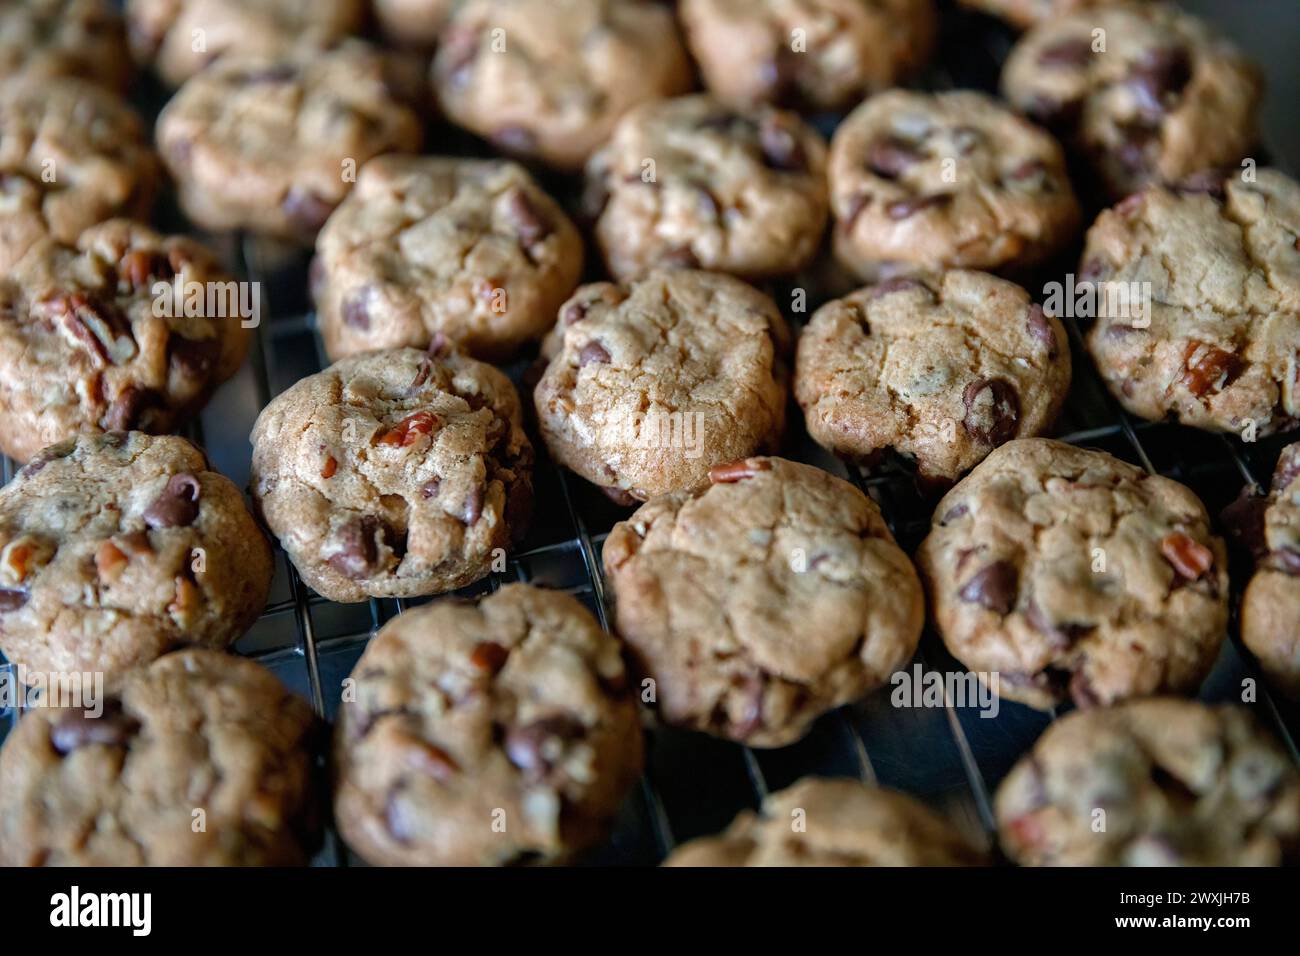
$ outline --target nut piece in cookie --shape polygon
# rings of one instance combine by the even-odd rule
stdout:
[[[509,161],[385,156],[364,165],[353,192],[331,216],[317,240],[316,280],[312,283],[326,349],[332,359],[375,349],[408,346],[423,348],[439,335],[478,358],[507,358],[529,341],[540,339],[555,323],[557,311],[576,286],[582,271],[583,247],[578,232],[558,204],[544,193],[523,167]]]
[[[1212,707],[1196,701],[1159,698],[1066,715],[1051,725],[1005,779],[997,794],[995,807],[1001,845],[1008,856],[1020,865],[1119,866],[1272,866],[1296,862],[1300,836],[1300,775],[1283,749],[1256,722],[1246,707],[1229,705]]]
[[[831,203],[836,222],[833,237],[836,257],[868,282],[901,274],[957,268],[1028,271],[1070,245],[1079,226],[1080,210],[1066,171],[1063,151],[1054,138],[988,95],[970,91],[926,93],[895,90],[870,98],[847,117],[832,137],[829,164]]]
[[[145,664],[180,644],[224,649],[242,635],[264,608],[272,574],[271,551],[235,485],[209,468],[203,453],[180,437],[113,432],[71,439],[43,450],[0,491],[0,647],[11,662],[38,672],[105,672],[111,675]]]
[[[253,429],[252,492],[263,517],[306,582],[329,600],[354,603],[370,597],[412,597],[450,591],[479,580],[523,533],[531,508],[533,451],[523,430],[519,398],[507,377],[494,368],[454,352],[406,348],[347,358],[301,381],[274,399],[261,413]]]
[[[1264,506],[1260,540],[1254,543],[1259,562],[1242,599],[1241,612],[1242,640],[1259,661],[1266,675],[1290,697],[1300,699],[1300,442],[1284,449],[1274,474],[1271,493]]]
[[[43,82],[66,77],[82,79],[118,92],[124,91],[131,81],[133,72],[128,53],[126,31],[122,17],[111,0],[24,0],[20,3],[5,3],[0,10],[0,78],[6,81],[19,77]]]
[[[801,738],[820,714],[860,698],[881,685],[913,656],[922,626],[923,598],[916,572],[891,535],[875,503],[851,484],[811,466],[761,456],[715,467],[707,490],[671,494],[652,499],[612,530],[603,548],[603,563],[615,599],[617,629],[635,657],[640,676],[653,679],[658,716],[667,724],[698,730],[759,747],[781,747]]]
[[[500,865],[528,861],[559,862],[603,839],[623,798],[642,768],[642,737],[634,689],[625,671],[618,640],[602,631],[588,610],[570,595],[513,583],[473,604],[448,599],[408,610],[380,629],[353,670],[357,699],[342,705],[335,735],[335,818],[346,843],[373,865]]]
[[[819,249],[828,213],[825,179],[826,151],[821,137],[795,114],[764,106],[734,110],[705,95],[696,95],[642,105],[622,117],[610,140],[587,164],[588,195],[604,197],[595,232],[612,275],[624,281],[663,265],[689,265],[755,279],[792,273],[805,266]]]
[[[94,709],[34,707],[13,728],[0,751],[0,866],[304,866],[318,842],[320,815],[312,789],[314,719],[306,702],[292,695],[271,672],[251,661],[209,650],[186,648],[129,672]]]
[[[934,622],[951,654],[1004,697],[1046,710],[1070,698],[1079,708],[1109,705],[1127,698],[1168,692],[1192,694],[1211,668],[1224,638],[1228,613],[1226,546],[1210,532],[1206,509],[1188,488],[1104,454],[1045,439],[1018,439],[997,448],[938,504],[931,532],[917,551],[917,563],[927,584]]]
[[[999,445],[1013,438],[1039,436],[1051,426],[1067,394],[1072,375],[1066,330],[1019,286],[984,273],[956,270],[928,278],[895,278],[826,304],[814,314],[799,341],[793,389],[813,438],[828,449],[849,459],[866,459],[887,447],[913,459],[922,478],[954,481]]]
[[[849,779],[807,778],[765,798],[761,812],[743,811],[722,834],[693,840],[675,849],[663,865],[672,867],[797,866],[975,866],[987,864],[987,857],[947,822],[924,805],[903,793]],[[791,823],[797,813],[806,826],[794,831]]]

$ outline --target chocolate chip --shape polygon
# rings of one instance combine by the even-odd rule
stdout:
[[[0,613],[8,613],[19,609],[25,605],[30,597],[25,589],[0,588]]]
[[[668,250],[659,257],[658,264],[667,268],[682,268],[691,269],[698,268],[700,264],[698,259],[690,247],[683,245]]]
[[[549,773],[562,757],[568,742],[582,736],[585,728],[577,719],[564,715],[559,715],[541,719],[525,725],[513,727],[507,732],[504,741],[505,752],[512,764],[534,777],[541,777]]]
[[[385,798],[384,817],[384,825],[394,840],[401,844],[409,844],[414,835],[408,811],[404,807],[399,797],[405,784],[399,784],[391,789]]]
[[[479,55],[479,35],[477,31],[463,27],[452,26],[442,36],[437,58],[437,64],[443,76],[453,86],[462,86],[468,81],[470,70]]]
[[[796,52],[784,43],[778,43],[773,57],[765,60],[760,69],[760,81],[766,92],[764,99],[777,104],[793,105],[798,98],[799,76],[801,69],[800,59],[803,55]]]
[[[867,165],[876,175],[892,180],[897,178],[910,167],[925,158],[912,143],[895,136],[886,136],[872,142],[868,148]]]
[[[345,300],[342,306],[341,315],[344,324],[360,331],[369,331],[371,323],[367,302],[369,297],[368,290],[363,289],[361,293]]]
[[[530,246],[544,239],[553,232],[552,226],[537,208],[524,189],[516,187],[510,194],[506,204],[506,212],[521,243],[525,246]]]
[[[1018,586],[1018,572],[1014,565],[1007,561],[997,561],[982,569],[969,579],[959,592],[959,596],[962,601],[978,605],[994,613],[1005,616],[1016,606]]]
[[[1287,548],[1271,552],[1266,559],[1268,566],[1293,577],[1300,577],[1300,551]]]
[[[1067,39],[1043,48],[1036,59],[1039,65],[1050,68],[1079,67],[1089,63],[1093,55],[1092,45],[1090,39],[1081,37]]]
[[[490,135],[491,143],[504,152],[516,154],[531,154],[537,152],[538,144],[536,136],[531,130],[517,125],[510,125],[498,129]]]
[[[777,117],[769,114],[760,122],[758,131],[760,147],[766,165],[771,168],[784,171],[804,171],[807,167],[807,156],[796,130],[792,130]]]
[[[560,320],[565,327],[570,326],[584,319],[588,313],[589,307],[587,303],[579,301],[572,301],[565,306],[560,315]]]
[[[1093,257],[1088,259],[1081,265],[1080,278],[1086,281],[1095,282],[1107,273],[1107,267],[1103,260]]]
[[[91,717],[82,709],[71,709],[63,713],[50,729],[50,743],[58,753],[65,756],[80,748],[91,745],[103,745],[117,747],[125,745],[139,728],[139,723],[124,712],[117,701],[107,701],[99,717]]]
[[[1002,378],[976,380],[968,384],[963,393],[963,401],[967,410],[962,423],[965,430],[975,441],[995,447],[1004,443],[1015,436],[1018,425],[1020,408],[1017,394],[1013,385]]]
[[[1059,346],[1055,332],[1041,305],[1035,303],[1030,307],[1027,318],[1027,326],[1031,336],[1046,347],[1049,360],[1055,360],[1059,354]]]
[[[484,489],[477,485],[471,489],[464,502],[461,519],[466,526],[472,526],[481,518],[484,502]]]
[[[1044,635],[1057,650],[1065,650],[1080,638],[1094,630],[1096,625],[1068,622],[1059,622],[1052,619],[1032,598],[1027,605],[1025,614],[1030,625]]]
[[[198,516],[201,484],[194,475],[187,473],[179,473],[170,477],[163,490],[144,512],[143,517],[147,526],[152,529],[190,526]]]
[[[475,645],[470,654],[470,662],[473,667],[491,674],[496,674],[504,667],[509,655],[509,651],[506,647],[491,641],[483,641]]]
[[[964,516],[969,513],[968,505],[964,503],[959,503],[951,508],[941,517],[940,524],[945,525],[950,522]]]
[[[579,366],[582,367],[593,362],[600,363],[608,363],[611,359],[611,355],[599,341],[592,341],[585,344],[579,352]]]
[[[1268,552],[1265,516],[1270,500],[1250,487],[1245,487],[1235,501],[1224,508],[1220,515],[1220,521],[1231,540],[1258,561]]]
[[[927,209],[944,206],[952,203],[952,196],[948,194],[937,194],[926,196],[919,196],[890,203],[886,206],[886,213],[892,220],[901,221]]]
[[[873,301],[894,293],[914,289],[924,289],[932,295],[933,293],[929,286],[922,280],[904,276],[896,276],[882,281],[870,287],[869,298]]]
[[[101,420],[102,427],[109,431],[128,431],[138,426],[144,411],[155,403],[158,396],[153,390],[127,385],[113,398]]]
[[[169,366],[184,378],[205,381],[210,375],[216,363],[220,350],[220,344],[215,338],[203,339],[191,339],[178,335],[172,335],[168,341]]]
[[[309,189],[294,186],[288,191],[281,204],[281,208],[293,227],[304,233],[315,233],[322,227],[333,211],[333,204]]]
[[[601,490],[610,501],[621,507],[632,507],[640,503],[638,499],[625,489],[614,486],[602,486]]]
[[[1121,130],[1122,140],[1114,151],[1116,159],[1124,169],[1134,174],[1144,174],[1150,168],[1150,149],[1157,137],[1152,130],[1143,127],[1129,126]]]
[[[1199,172],[1187,177],[1175,184],[1174,189],[1177,193],[1190,195],[1201,194],[1208,195],[1221,201],[1226,195],[1226,184],[1229,174],[1226,170],[1218,169],[1212,169]]]
[[[733,682],[733,687],[743,695],[744,707],[739,718],[729,721],[727,730],[731,737],[738,740],[744,740],[762,727],[764,694],[766,685],[766,676],[761,673],[748,675]]]
[[[379,559],[379,539],[381,535],[386,536],[387,529],[376,516],[366,515],[352,518],[341,526],[336,539],[340,550],[328,559],[328,564],[337,572],[351,579],[358,579],[368,576],[378,569]]]
[[[1141,56],[1129,76],[1127,81],[1142,113],[1151,120],[1159,120],[1167,113],[1175,98],[1185,88],[1192,78],[1192,67],[1188,51],[1181,47],[1150,48]]]
[[[231,74],[229,78],[231,82],[242,85],[278,84],[288,82],[298,77],[298,70],[293,64],[285,63],[277,63],[260,68]]]
[[[437,496],[440,490],[441,482],[440,478],[436,477],[425,482],[421,488],[421,496],[426,500]]]

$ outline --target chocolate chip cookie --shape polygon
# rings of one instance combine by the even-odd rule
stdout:
[[[603,548],[603,563],[615,601],[618,632],[630,648],[644,677],[652,678],[658,713],[662,721],[761,747],[780,747],[802,738],[817,717],[882,685],[915,652],[922,624],[924,601],[916,572],[891,535],[876,504],[851,484],[813,467],[776,458],[751,458],[712,468],[708,489],[656,497],[613,528]]]
[[[27,711],[0,749],[0,866],[278,866],[306,864],[318,837],[318,813],[311,788],[313,717],[306,703],[291,694],[270,672],[250,661],[208,650],[179,650],[132,672],[95,708],[34,708]]]
[[[1109,705],[1126,698],[1165,692],[1192,693],[1211,668],[1224,637],[1227,620],[1227,575],[1224,542],[1211,534],[1204,506],[1188,488],[1099,452],[1044,439],[1020,439],[997,448],[938,504],[931,531],[916,556],[927,583],[935,622],[951,654],[1006,697],[1046,710],[1069,698],[1079,707]]]
[[[691,88],[691,70],[671,11],[660,4],[619,0],[466,0],[455,9],[443,31],[432,75],[441,106],[451,120],[490,141],[496,148],[522,158],[536,158],[563,170],[578,170],[597,146],[605,142],[619,116],[640,102],[685,92]]]
[[[1086,10],[1048,21],[1026,34],[1008,57],[1001,82],[1005,95],[1018,109],[1053,128],[1085,155],[1105,189],[1116,199],[1153,182],[1174,182],[1206,168],[1237,163],[1254,146],[1262,82],[1258,71],[1235,46],[1199,20],[1165,3]]]
[[[297,52],[279,57],[227,56],[186,82],[159,115],[157,133],[160,152],[177,183],[182,208],[199,226],[214,230],[246,229],[309,243],[356,179],[357,170],[370,158],[386,152],[417,151],[423,135],[419,117],[393,92],[387,56],[356,42],[325,52]]]
[[[203,453],[179,437],[115,432],[71,439],[43,450],[0,491],[0,647],[10,661],[38,672],[118,672],[147,663],[175,646],[189,644],[223,648],[241,636],[264,608],[272,573],[271,552],[235,485],[209,467]]]
[[[686,265],[757,279],[796,272],[818,252],[829,211],[825,182],[826,150],[820,136],[795,114],[764,106],[732,110],[708,96],[698,95],[646,104],[631,111],[618,124],[609,143],[591,158],[586,171],[591,194],[605,198],[595,232],[611,274],[624,281],[659,266]]]
[[[201,408],[217,385],[235,373],[247,352],[249,334],[237,287],[206,248],[186,237],[164,237],[139,224],[117,218],[84,231],[74,246],[42,238],[0,278],[0,450],[23,462],[44,447],[79,433],[136,429],[156,433],[170,430]]]
[[[450,16],[456,0],[373,0],[374,16],[386,38],[393,44],[418,50],[425,50],[434,47],[440,30]]]
[[[1076,12],[1125,3],[1142,3],[1148,0],[957,0],[962,5],[1000,18],[1017,28],[1024,29],[1043,22],[1052,21]]]
[[[1111,307],[1092,327],[1086,339],[1102,377],[1121,404],[1132,414],[1155,421],[1171,416],[1184,424],[1213,431],[1236,432],[1250,438],[1290,429],[1300,417],[1300,224],[1300,184],[1273,170],[1261,170],[1248,183],[1239,175],[1202,175],[1175,188],[1151,187],[1101,215],[1089,232],[1079,276],[1104,288],[1127,292],[1130,302],[1149,300],[1149,314]]]
[[[314,290],[326,351],[334,359],[358,352],[402,346],[424,347],[439,335],[481,358],[505,358],[552,328],[558,308],[573,291],[582,271],[583,246],[578,232],[561,209],[520,165],[505,161],[391,156],[374,159],[362,169],[356,187],[318,235]]]
[[[264,518],[309,586],[332,601],[355,602],[371,597],[412,597],[452,590],[484,577],[526,525],[531,505],[532,449],[523,430],[518,396],[508,379],[494,368],[454,352],[408,348],[354,356],[300,381],[273,400],[260,415],[253,430],[252,492]]]
[[[119,92],[126,89],[133,78],[124,23],[114,4],[107,0],[25,0],[20,3],[6,3],[0,11],[0,79],[7,80],[17,77],[42,81],[66,77],[80,78]]]
[[[914,460],[922,478],[955,481],[996,447],[1013,438],[1041,435],[1052,425],[1069,389],[1071,370],[1067,336],[1060,322],[1037,305],[1020,286],[984,273],[955,270],[930,279],[896,278],[858,291],[819,308],[800,337],[794,381],[794,394],[804,411],[810,436],[826,448],[849,459],[866,459],[889,447]]]
[[[73,244],[84,229],[115,216],[146,219],[151,208],[159,172],[158,160],[149,145],[145,128],[139,116],[114,93],[85,81],[67,78],[12,80],[0,85],[0,272],[8,272],[40,238],[47,236]]]
[[[1261,532],[1257,544],[1259,563],[1242,599],[1241,612],[1242,640],[1259,661],[1267,676],[1289,696],[1300,699],[1300,442],[1284,449],[1273,476],[1271,494],[1266,502],[1261,519]]]
[[[932,0],[682,0],[680,14],[688,43],[711,93],[734,107],[766,102],[811,109],[832,110],[850,107],[870,93],[891,87],[923,66],[933,50],[938,18]]]
[[[475,604],[446,600],[408,610],[390,622],[370,642],[351,675],[355,685],[341,706],[335,741],[335,819],[348,845],[371,863],[391,865],[491,865],[560,861],[604,838],[623,797],[642,769],[642,738],[634,690],[624,668],[618,641],[601,630],[590,613],[570,595],[512,583]]]
[[[127,0],[126,9],[129,22],[132,52],[141,63],[150,64],[167,85],[177,87],[219,58],[231,54],[242,56],[278,56],[294,49],[326,49],[361,27],[367,10],[363,0]]]
[[[947,823],[923,805],[905,794],[851,780],[809,777],[765,799],[760,812],[745,811],[720,835],[696,839],[676,849],[663,865],[675,867],[794,866],[969,866],[986,864],[985,856]]]
[[[1019,117],[991,97],[972,91],[926,93],[895,90],[871,98],[852,112],[838,128],[830,144],[829,175],[836,256],[867,282],[920,270],[963,268],[1024,271],[1042,263],[1073,241],[1081,214],[1066,172],[1062,149],[1049,134]]]
[[[1055,722],[1005,779],[996,797],[996,813],[1002,847],[1010,858],[1023,865],[1126,866],[1259,866],[1295,862],[1300,844],[1300,777],[1285,752],[1260,728],[1246,708],[1171,699],[1151,699],[1094,711],[1073,713]]]
[[[785,360],[790,345],[787,325],[771,299],[739,280],[721,274],[684,270],[658,271],[628,286],[599,282],[581,287],[562,308],[547,354],[554,355],[534,392],[539,428],[553,458],[626,505],[671,491],[707,486],[710,468],[762,450],[775,450],[783,431],[788,377]]]

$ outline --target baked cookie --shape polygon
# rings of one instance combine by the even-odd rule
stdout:
[[[1228,621],[1225,544],[1211,533],[1204,506],[1188,488],[1104,454],[1045,439],[1020,439],[997,448],[938,504],[931,531],[916,555],[927,584],[936,626],[953,656],[995,688],[1001,697],[1049,710],[1068,698],[1081,708],[1109,705],[1126,698],[1166,692],[1192,693],[1216,660]]]
[[[232,53],[239,56],[279,56],[295,48],[324,50],[361,28],[366,14],[365,0],[126,0],[132,51],[139,62],[152,65],[162,80],[172,88],[180,85],[219,58]]]
[[[223,649],[250,627],[265,606],[272,573],[271,551],[233,483],[210,468],[202,452],[180,437],[115,432],[69,440],[47,448],[0,491],[0,647],[10,661],[38,672],[121,672],[147,663],[174,647],[188,644]]]
[[[758,747],[780,747],[802,738],[817,717],[884,684],[915,652],[923,620],[923,598],[916,572],[891,535],[876,504],[852,485],[814,467],[776,458],[750,458],[713,468],[707,490],[669,494],[651,500],[611,531],[603,548],[603,563],[615,601],[617,629],[635,657],[640,671],[654,681],[658,713],[664,723],[703,731]]]
[[[1151,699],[1093,711],[1072,713],[1053,723],[1003,781],[995,801],[1001,846],[1020,865],[1120,866],[1208,866],[1275,865],[1296,860],[1300,837],[1300,776],[1283,750],[1260,728],[1246,708],[1172,699]]]
[[[209,650],[179,650],[132,672],[94,709],[36,707],[27,711],[0,749],[0,866],[278,866],[306,864],[317,840],[319,816],[311,789],[313,717],[306,703],[291,694],[269,671],[250,661]]]
[[[37,241],[21,260],[0,277],[0,450],[23,462],[42,448],[79,433],[136,429],[154,433],[169,431],[201,408],[217,385],[235,373],[247,352],[249,334],[245,321],[238,289],[207,249],[187,237],[164,237],[142,225],[118,218],[89,228],[71,246],[48,238]]]
[[[837,110],[854,105],[867,94],[888,88],[919,69],[930,58],[936,35],[937,13],[931,0],[681,0],[680,15],[689,46],[710,92],[722,101],[737,107],[766,102],[817,110]]]
[[[961,5],[1001,18],[1016,28],[1025,29],[1042,22],[1055,20],[1076,12],[1125,3],[1140,3],[1148,0],[957,0]]]
[[[765,798],[761,812],[743,811],[724,833],[691,841],[677,848],[663,864],[672,867],[797,866],[969,866],[986,864],[984,855],[931,810],[905,794],[849,779],[809,778]]]
[[[491,142],[496,148],[521,158],[536,158],[563,170],[578,170],[597,146],[605,142],[619,117],[638,103],[691,89],[691,69],[670,10],[659,4],[624,0],[467,0],[456,7],[443,31],[431,74],[442,108],[452,121]]]
[[[710,468],[762,450],[775,450],[783,433],[788,376],[785,359],[790,343],[787,324],[770,298],[735,278],[692,270],[658,271],[628,286],[600,282],[581,287],[563,307],[547,353],[553,357],[534,392],[540,431],[554,459],[626,504],[668,492],[707,486]]]
[[[1063,151],[1053,138],[985,94],[969,91],[926,93],[895,90],[872,97],[852,112],[837,129],[830,146],[829,175],[836,255],[867,282],[909,272],[955,268],[1030,270],[1067,246],[1075,237],[1081,214],[1066,172]]]
[[[228,55],[185,83],[159,115],[157,130],[160,153],[177,182],[180,201],[186,214],[202,227],[214,230],[247,229],[308,243],[350,189],[358,168],[371,158],[386,152],[412,152],[419,148],[423,133],[418,115],[395,96],[387,79],[387,56],[357,42],[325,52],[301,52],[277,58]]]
[[[522,536],[531,506],[532,449],[524,432],[518,396],[508,379],[497,369],[456,353],[406,348],[351,357],[299,382],[274,399],[260,414],[253,430],[252,491],[262,515],[307,584],[332,601],[355,602],[371,597],[413,597],[456,589],[486,576],[503,549]]]
[[[318,237],[313,286],[322,337],[332,359],[364,351],[403,346],[425,347],[439,334],[479,358],[507,358],[528,341],[541,338],[554,324],[557,311],[576,286],[582,271],[583,247],[579,234],[558,204],[545,194],[522,167],[508,161],[389,156],[366,163],[349,198],[333,214]]]
[[[1242,640],[1259,661],[1266,675],[1289,696],[1300,699],[1300,442],[1284,449],[1273,476],[1271,493],[1262,516],[1262,535],[1258,545],[1261,560],[1243,596],[1240,613]]]
[[[1263,90],[1259,72],[1234,45],[1201,21],[1168,4],[1142,4],[1087,10],[1047,21],[1023,36],[1004,64],[1002,91],[1016,108],[1056,130],[1086,156],[1106,191],[1118,199],[1152,182],[1173,182],[1210,167],[1236,164],[1255,143],[1257,113]]]
[[[1069,390],[1071,371],[1067,334],[1059,321],[1032,302],[1023,288],[985,273],[956,270],[929,279],[895,278],[826,304],[815,313],[799,339],[794,384],[795,396],[804,411],[809,434],[826,449],[851,460],[865,460],[888,447],[914,460],[922,478],[955,481],[996,447],[1013,438],[1038,436],[1050,428]]]
[[[347,844],[371,863],[389,865],[495,865],[562,860],[603,839],[627,790],[641,773],[643,743],[636,697],[625,670],[617,640],[601,630],[590,613],[572,596],[512,583],[475,604],[446,600],[408,610],[388,623],[370,642],[352,674],[354,696],[342,704],[335,737],[335,820]]]
[[[683,265],[725,272],[752,279],[790,274],[804,267],[818,251],[828,216],[825,145],[818,134],[795,114],[764,106],[733,111],[707,96],[696,95],[642,105],[622,117],[609,143],[591,158],[586,169],[590,193],[605,199],[594,231],[611,274],[624,281],[660,266]]]
[[[1208,430],[1266,435],[1293,427],[1300,416],[1300,248],[1300,184],[1273,170],[1260,170],[1253,181],[1205,175],[1174,190],[1154,186],[1102,214],[1089,231],[1079,277],[1105,289],[1128,293],[1129,301],[1149,300],[1149,316],[1113,307],[1093,325],[1086,339],[1103,379],[1125,410],[1152,421],[1172,417],[1186,425]]]
[[[39,81],[68,77],[80,78],[119,92],[127,88],[132,78],[125,27],[121,15],[110,0],[24,0],[20,3],[5,3],[0,10],[0,79],[7,80],[17,77]]]
[[[0,274],[9,271],[38,240],[49,235],[64,243],[74,243],[84,229],[115,216],[147,219],[159,176],[159,163],[149,144],[144,124],[136,113],[114,93],[82,80],[63,78],[40,78],[0,83]]]
[[[440,30],[450,15],[456,0],[373,0],[374,15],[385,37],[393,44],[418,50],[427,50],[434,46]]]

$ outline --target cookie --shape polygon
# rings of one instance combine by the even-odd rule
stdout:
[[[733,110],[707,96],[698,95],[645,104],[622,117],[608,144],[592,157],[586,169],[590,195],[605,197],[595,232],[611,274],[625,281],[660,266],[685,265],[756,279],[789,274],[805,267],[819,249],[829,211],[825,183],[826,149],[821,137],[795,114],[764,106]]]
[[[1167,692],[1192,694],[1211,668],[1221,646],[1227,622],[1227,577],[1225,544],[1211,533],[1204,506],[1188,488],[1099,452],[1045,439],[1020,439],[997,448],[937,505],[931,532],[918,550],[917,561],[928,588],[934,620],[951,654],[993,687],[1001,697],[1047,710],[1070,698],[1079,708],[1109,705],[1126,698]]]
[[[601,282],[581,287],[563,307],[547,353],[553,356],[534,392],[540,431],[553,458],[625,504],[673,491],[707,486],[711,467],[778,446],[783,431],[788,377],[784,358],[789,348],[789,331],[773,300],[739,280],[719,274],[688,270],[658,271],[628,286]]]
[[[593,151],[606,140],[619,117],[640,102],[685,92],[691,88],[691,70],[670,9],[658,4],[617,0],[467,0],[456,7],[443,31],[431,74],[442,109],[453,122],[490,141],[497,149],[522,158],[537,159],[562,170],[577,171]]]
[[[830,146],[829,175],[836,256],[867,282],[922,270],[939,271],[949,268],[1027,271],[1051,258],[1074,239],[1081,214],[1067,175],[1062,149],[1048,133],[1029,123],[987,95],[970,91],[927,93],[896,90],[872,97],[852,112],[837,129]]]
[[[687,41],[709,91],[728,105],[743,106],[766,102],[817,110],[835,110],[851,107],[868,94],[892,87],[913,73],[928,60],[936,42],[937,13],[931,0],[682,0],[680,14]]]
[[[306,583],[332,601],[355,602],[371,597],[413,597],[456,589],[484,577],[525,529],[531,505],[532,448],[523,430],[518,396],[508,379],[496,369],[454,352],[423,352],[409,347],[347,358],[299,382],[275,398],[260,414],[253,429],[252,491],[262,515]]]
[[[1257,545],[1260,562],[1243,595],[1241,607],[1241,635],[1244,643],[1259,661],[1266,675],[1289,696],[1300,700],[1300,442],[1284,449],[1273,476],[1271,494],[1264,506]]]
[[[387,77],[390,62],[379,52],[354,42],[326,52],[300,52],[277,58],[236,55],[223,58],[185,83],[159,115],[157,130],[159,149],[177,184],[180,202],[187,215],[204,229],[219,230],[245,229],[309,243],[354,182],[359,168],[379,153],[417,151],[423,138],[420,120],[394,93]]]
[[[374,16],[385,37],[393,44],[418,50],[427,50],[434,46],[440,30],[450,16],[456,0],[373,0]]]
[[[1022,37],[1005,63],[1002,79],[1003,94],[1018,109],[1053,128],[1084,155],[1107,193],[1118,199],[1152,182],[1174,182],[1207,168],[1238,163],[1256,143],[1256,116],[1263,93],[1259,72],[1234,45],[1199,20],[1165,3],[1086,10],[1047,21]]]
[[[249,332],[240,291],[206,248],[185,237],[166,237],[136,223],[117,218],[84,231],[73,246],[42,238],[0,278],[0,450],[24,462],[44,447],[80,433],[137,429],[153,433],[170,431],[201,408],[217,385],[235,373],[247,352]]]
[[[39,239],[49,236],[66,243],[74,243],[83,230],[115,216],[147,219],[159,176],[159,165],[140,117],[114,93],[82,80],[63,78],[11,80],[0,85],[0,272],[8,272]]]
[[[363,0],[126,0],[132,52],[140,63],[149,64],[169,87],[177,87],[224,55],[277,57],[297,48],[307,50],[328,48],[361,28],[367,11]]]
[[[265,606],[272,573],[271,551],[233,483],[209,467],[203,453],[179,437],[118,432],[72,439],[47,448],[0,491],[0,647],[11,662],[38,672],[121,672],[147,663],[180,644],[224,649],[250,627]]]
[[[313,286],[325,348],[332,359],[364,351],[404,346],[425,347],[438,335],[481,358],[508,358],[528,341],[540,339],[555,322],[557,310],[575,288],[582,271],[583,247],[579,234],[557,203],[545,194],[521,166],[507,161],[391,156],[377,158],[362,168],[356,187],[319,234]]]
[[[802,738],[818,716],[880,687],[915,652],[922,624],[924,602],[916,572],[891,535],[875,503],[853,486],[814,467],[775,458],[751,458],[713,468],[707,490],[666,495],[651,500],[611,531],[603,548],[603,565],[615,600],[617,631],[629,647],[643,676],[653,680],[658,715],[667,724],[695,729],[758,747],[780,747]]]
[[[488,865],[561,861],[603,839],[624,796],[641,771],[643,745],[635,695],[615,639],[601,630],[588,610],[570,595],[513,583],[474,604],[448,600],[409,609],[385,625],[370,642],[352,674],[354,696],[342,704],[335,737],[335,820],[348,845],[371,863],[389,865]]]
[[[1040,23],[1057,20],[1071,14],[1124,3],[1142,3],[1148,0],[957,0],[963,6],[1001,18],[1018,29],[1025,29]]]
[[[1300,841],[1300,777],[1285,752],[1262,730],[1243,706],[1208,706],[1196,701],[1153,699],[1067,715],[1050,726],[1027,755],[1012,769],[996,795],[996,812],[1001,844],[1008,856],[1023,865],[1122,866],[1258,866],[1295,862]]]
[[[0,749],[0,866],[278,866],[306,864],[318,838],[318,817],[311,786],[313,717],[306,703],[291,694],[269,671],[250,661],[204,649],[179,650],[131,673],[94,708],[29,708]]]
[[[26,0],[20,3],[6,3],[0,11],[0,81],[18,77],[43,82],[66,77],[79,78],[119,92],[127,88],[133,78],[124,23],[114,4],[106,0]]]
[[[810,777],[765,798],[760,812],[743,811],[722,835],[696,839],[677,848],[663,864],[670,867],[801,866],[973,866],[987,863],[984,855],[940,817],[906,794],[852,780]]]
[[[1174,190],[1152,186],[1101,215],[1089,231],[1079,275],[1122,303],[1110,290],[1126,293],[1130,302],[1148,300],[1150,313],[1109,307],[1088,332],[1087,343],[1102,377],[1126,411],[1154,421],[1170,417],[1195,428],[1241,434],[1249,439],[1293,428],[1300,417],[1300,248],[1300,185],[1276,171],[1260,170],[1250,183],[1238,177],[1203,176]]]
[[[1012,438],[1039,436],[1050,428],[1069,390],[1071,371],[1067,334],[1060,322],[1032,301],[1023,288],[985,273],[956,270],[929,279],[897,278],[853,293],[819,308],[799,338],[793,391],[804,412],[809,434],[826,449],[851,460],[867,460],[887,448],[913,459],[922,478],[953,482],[994,449]]]

